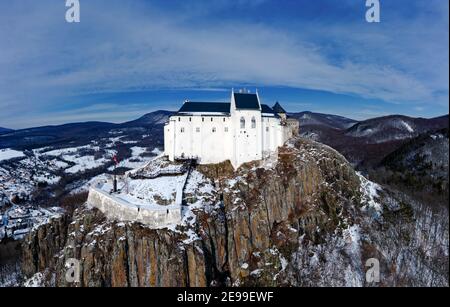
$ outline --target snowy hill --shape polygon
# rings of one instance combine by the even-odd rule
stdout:
[[[327,144],[342,153],[353,164],[364,168],[376,166],[382,159],[405,143],[421,134],[438,130],[448,128],[448,115],[440,117],[428,119],[420,118],[413,118],[405,116],[394,115],[357,122],[349,128],[339,128],[337,124],[332,125],[318,124],[318,120],[310,121],[308,118],[305,125],[301,123],[300,134],[304,137]]]
[[[308,126],[320,126],[337,129],[344,129],[348,128],[358,122],[355,120],[340,116],[328,114],[317,113],[306,111],[305,112],[295,113],[289,113],[289,116],[298,119],[301,127]]]
[[[448,178],[449,168],[449,136],[448,129],[444,129],[439,131],[431,132],[423,134],[409,141],[383,159],[377,169],[371,172],[372,178],[382,183],[390,185],[402,190],[406,193],[426,202],[431,206],[438,206],[436,205],[448,206],[449,196],[449,182]]]
[[[162,125],[166,122],[167,122],[169,118],[173,113],[173,112],[168,111],[161,110],[150,113],[148,113],[138,119],[124,123],[122,126],[133,126],[152,125]]]
[[[439,118],[432,119],[414,118],[398,115],[389,116],[371,119],[357,123],[346,131],[346,135],[349,136],[361,138],[365,138],[366,142],[371,144],[412,138],[417,136],[422,133],[433,130],[442,129],[448,127],[448,116]]]

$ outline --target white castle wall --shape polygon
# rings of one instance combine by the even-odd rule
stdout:
[[[232,153],[233,147],[233,130],[231,120],[229,116],[206,115],[199,115],[181,116],[172,116],[169,122],[165,127],[165,153],[171,161],[184,155],[185,158],[199,158],[199,163],[203,164],[216,163],[229,159]]]
[[[261,109],[236,109],[234,97],[232,92],[230,114],[214,113],[205,113],[199,112],[178,114],[170,117],[169,122],[165,125],[164,132],[165,155],[172,161],[178,158],[196,158],[200,164],[212,164],[230,160],[235,169],[246,162],[262,159],[282,145],[295,134],[294,132],[298,127],[298,121],[286,119],[286,114],[280,114],[280,118],[269,114],[262,114]],[[245,128],[241,128],[241,118],[245,118]],[[252,118],[256,119],[256,126],[252,128]]]
[[[232,114],[234,133],[235,138],[234,141],[234,159],[231,160],[234,166],[238,166],[244,163],[256,160],[260,160],[262,157],[262,136],[261,115],[261,111],[245,110],[235,110]],[[245,128],[242,129],[240,125],[242,117],[245,121]],[[255,128],[252,127],[252,119],[255,118],[256,124]]]
[[[176,224],[181,222],[181,206],[177,205],[165,206],[160,209],[156,208],[142,207],[130,203],[95,187],[91,187],[90,189],[87,203],[103,212],[108,219],[123,221],[139,222],[147,225],[152,228],[160,228],[168,226],[172,224]]]

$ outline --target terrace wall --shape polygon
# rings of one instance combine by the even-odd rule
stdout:
[[[153,228],[159,228],[166,227],[173,224],[177,224],[181,222],[181,206],[177,205],[165,206],[160,209],[147,208],[132,204],[122,199],[120,199],[96,187],[91,187],[89,191],[88,204],[104,213],[107,218],[115,220],[124,221],[139,222]]]

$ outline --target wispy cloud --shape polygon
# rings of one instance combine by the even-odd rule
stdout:
[[[417,4],[409,17],[402,16],[386,7],[383,22],[379,25],[368,25],[362,20],[341,20],[337,17],[317,21],[315,17],[297,19],[290,17],[284,22],[259,20],[255,18],[233,18],[233,10],[248,10],[248,14],[266,16],[263,10],[281,4],[268,1],[182,1],[173,3],[140,1],[82,1],[82,23],[68,25],[64,20],[64,5],[47,0],[35,1],[24,0],[0,4],[0,109],[0,125],[16,124],[11,118],[22,116],[24,122],[35,113],[44,114],[77,96],[122,91],[138,91],[152,89],[199,89],[222,90],[237,84],[261,86],[284,86],[350,94],[400,104],[421,103],[445,105],[448,101],[448,1],[416,1],[423,5],[423,13]],[[79,109],[66,110],[65,120],[86,119]],[[105,120],[112,114],[103,109],[91,114],[101,113]],[[358,9],[362,7],[354,2],[346,4],[348,8]],[[299,7],[309,5],[303,0]]]

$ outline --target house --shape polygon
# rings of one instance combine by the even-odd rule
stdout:
[[[252,93],[242,90],[236,93],[232,90],[230,102],[223,103],[209,102],[196,102],[186,101],[177,113],[170,117],[164,128],[164,138],[165,154],[171,160],[196,158],[200,164],[209,164],[218,163],[229,160],[235,168],[246,162],[262,159],[281,146],[290,138],[298,133],[299,125],[297,120],[288,118],[287,113],[278,102],[272,108],[265,104],[262,105],[258,92]]]

